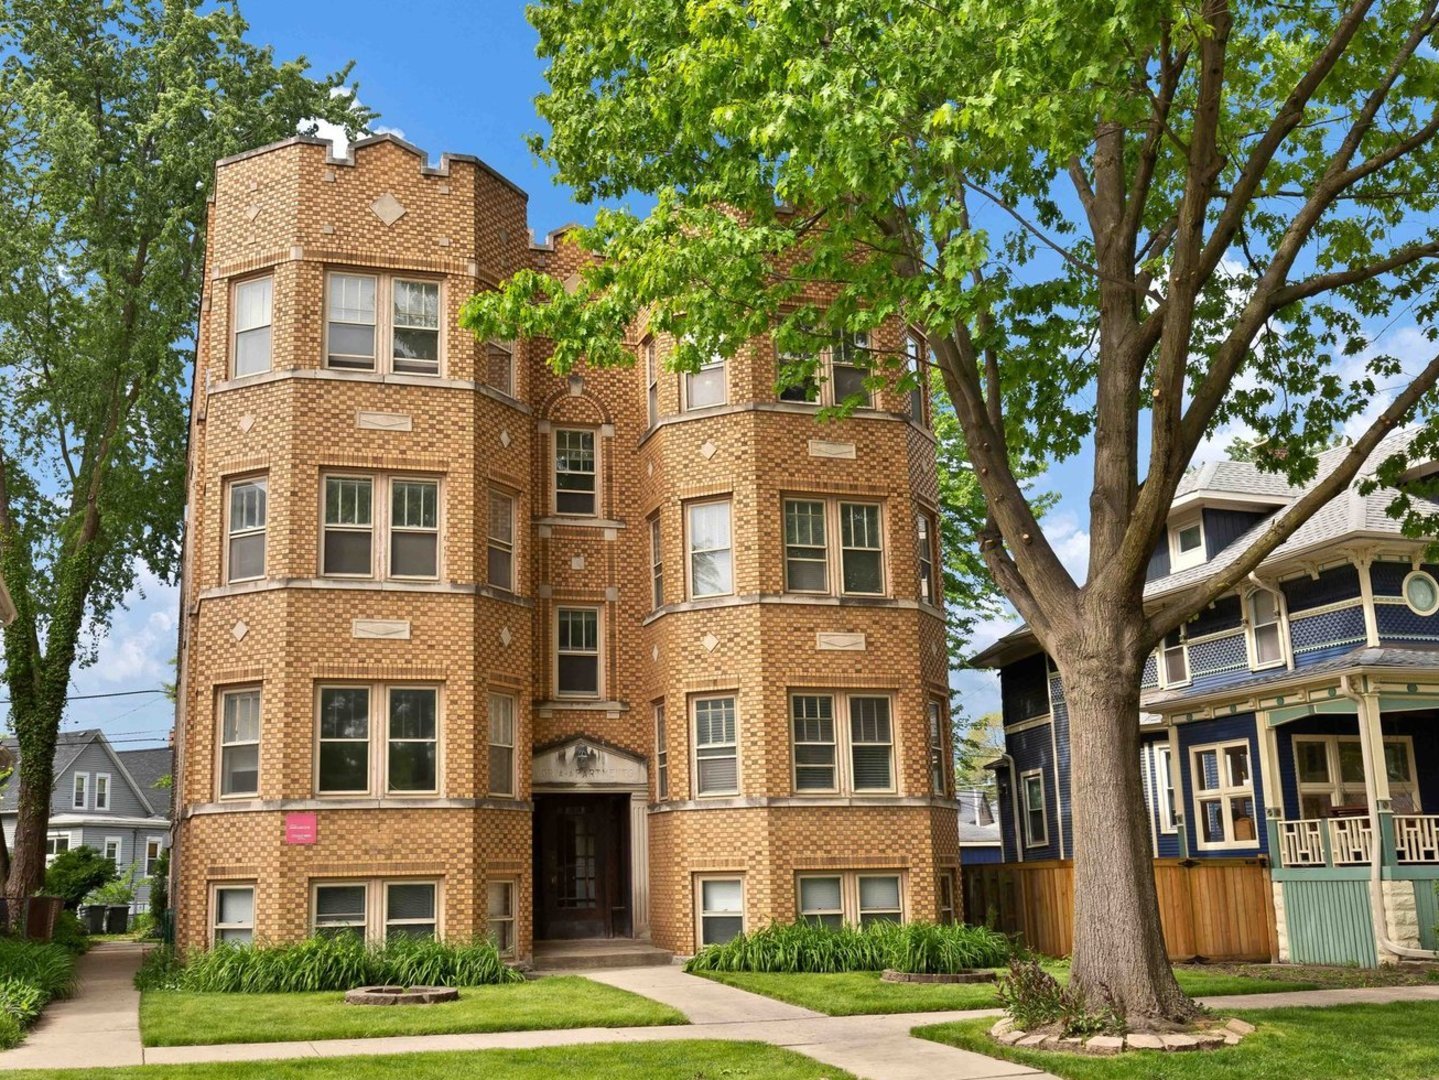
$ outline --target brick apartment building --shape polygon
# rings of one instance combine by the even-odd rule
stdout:
[[[851,419],[822,423],[802,392],[777,395],[774,347],[762,340],[729,361],[683,377],[662,369],[669,342],[634,334],[635,367],[554,376],[539,342],[479,343],[456,322],[463,301],[525,266],[570,275],[581,257],[559,236],[532,243],[524,193],[474,157],[446,156],[436,169],[415,148],[387,135],[361,141],[341,160],[322,141],[300,137],[219,162],[211,214],[192,418],[182,640],[176,880],[177,941],[188,949],[223,940],[288,940],[347,926],[365,934],[492,935],[521,962],[543,938],[636,937],[681,954],[772,920],[944,919],[953,916],[959,861],[947,742],[947,660],[938,579],[934,446],[920,397],[881,387]],[[821,403],[863,381],[855,351],[837,346],[826,358]],[[908,344],[898,325],[869,344],[898,351]]]

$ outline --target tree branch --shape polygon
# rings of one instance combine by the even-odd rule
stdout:
[[[1371,264],[1323,274],[1319,274],[1276,290],[1270,297],[1270,311],[1275,312],[1290,304],[1332,290],[1364,282],[1431,256],[1439,255],[1439,240],[1427,243],[1406,245],[1387,257]]]

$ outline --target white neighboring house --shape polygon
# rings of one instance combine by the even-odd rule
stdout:
[[[122,876],[134,865],[137,885],[134,911],[148,910],[148,879],[153,863],[170,844],[170,788],[162,780],[173,773],[173,750],[168,747],[117,752],[99,729],[60,732],[56,746],[55,779],[47,841],[47,864],[61,851],[87,844],[112,858]],[[18,779],[13,776],[0,793],[0,819],[7,845],[13,845],[17,816]],[[18,747],[13,740],[4,740],[3,747],[18,758]]]

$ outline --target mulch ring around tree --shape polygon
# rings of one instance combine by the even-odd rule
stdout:
[[[1004,1017],[990,1029],[990,1036],[1003,1045],[1036,1050],[1053,1050],[1101,1056],[1110,1056],[1129,1050],[1157,1050],[1171,1052],[1185,1052],[1213,1050],[1238,1044],[1256,1028],[1245,1020],[1214,1018],[1196,1025],[1190,1030],[1162,1033],[1152,1032],[1121,1035],[1064,1036],[1061,1025],[1051,1025],[1029,1032],[1016,1028],[1010,1019]]]

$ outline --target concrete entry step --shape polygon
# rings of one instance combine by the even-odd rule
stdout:
[[[674,954],[637,939],[615,938],[536,941],[533,948],[533,967],[536,972],[577,971],[669,965]]]

